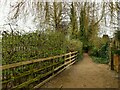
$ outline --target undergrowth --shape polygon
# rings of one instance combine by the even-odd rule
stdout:
[[[108,59],[99,57],[91,56],[93,61],[96,63],[104,64],[108,64],[109,62],[109,60]]]

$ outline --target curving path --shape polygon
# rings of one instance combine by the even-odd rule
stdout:
[[[89,54],[84,54],[84,56],[83,60],[80,61],[71,66],[55,77],[51,80],[41,87],[42,88],[118,88],[118,81],[116,77],[117,73],[116,73],[113,71],[111,71],[109,66],[104,64],[98,64],[94,63],[88,55]]]

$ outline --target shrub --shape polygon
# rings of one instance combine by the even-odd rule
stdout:
[[[94,56],[93,60],[98,63],[104,63],[105,64],[109,62],[109,51],[108,53],[109,49],[109,44],[107,43],[105,44],[103,44],[99,49],[94,47],[92,50],[91,54],[90,54],[93,58]]]
[[[115,49],[114,54],[120,55],[120,50],[116,50]]]
[[[56,55],[65,53],[71,51],[76,51],[74,50],[80,51],[81,54],[82,48],[82,43],[80,41],[76,40],[72,40],[68,41],[65,37],[64,33],[60,32],[50,31],[44,32],[40,31],[36,31],[36,32],[20,34],[19,32],[9,33],[3,33],[2,44],[2,56],[3,56],[2,60],[2,64],[9,64],[22,61],[41,58],[52,56],[54,56]]]
[[[106,58],[108,58],[109,57],[108,52],[109,46],[107,42],[106,44],[102,45],[102,46],[99,50],[99,57]]]
[[[120,31],[118,29],[115,33],[115,39],[120,42]]]
[[[82,51],[83,47],[83,43],[79,40],[73,39],[68,41],[67,42],[67,50],[70,51],[78,51],[78,59],[82,58],[83,49]]]
[[[91,51],[90,55],[98,57],[98,51],[99,51],[95,46]]]
[[[105,58],[97,57],[92,56],[92,60],[96,63],[107,64],[110,62]]]

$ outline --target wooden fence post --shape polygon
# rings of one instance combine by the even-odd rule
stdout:
[[[120,82],[120,56],[118,56],[118,78]]]
[[[54,64],[53,67],[52,66],[53,71],[52,75],[54,75]],[[53,64],[55,63],[53,58],[52,60]]]
[[[70,58],[70,62],[72,60],[71,55],[71,51],[69,56]]]
[[[7,83],[8,84],[12,82],[14,83],[12,87],[9,88],[15,89],[20,88],[24,88],[30,86],[32,88],[37,88],[44,84],[44,83],[48,81],[55,76],[71,65],[76,62],[74,61],[77,55],[76,56],[76,52],[71,52],[69,53],[64,54],[51,57],[37,59],[35,60],[31,60],[19,62],[11,64],[0,66],[0,70],[2,70],[3,74],[3,76],[0,76],[0,78],[2,78],[3,89],[4,88],[8,88],[8,87]],[[17,69],[20,70],[18,76],[16,72],[13,72],[17,70]],[[40,62],[44,63],[42,64],[43,65],[39,67],[39,63],[41,64]],[[57,60],[58,59],[62,59],[62,63]],[[47,70],[47,73],[46,70],[46,69],[51,69],[49,71]],[[37,84],[36,86],[35,84],[35,87],[33,83]],[[40,82],[38,85],[37,82],[38,82],[40,81]],[[8,74],[11,73],[12,70],[12,74]],[[46,77],[45,79],[43,78]],[[39,80],[41,79],[42,81]],[[64,62],[63,60],[64,58]],[[43,72],[44,70],[45,72]],[[45,63],[46,62],[48,63]],[[52,76],[49,76],[50,75]],[[42,80],[43,79],[45,80]]]
[[[110,62],[111,70],[114,70],[113,58],[112,49],[112,43],[110,43],[110,45],[109,49],[110,47],[109,52],[110,56],[109,54]]]

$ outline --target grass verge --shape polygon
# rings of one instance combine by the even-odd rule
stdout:
[[[110,61],[106,58],[103,58],[99,57],[91,56],[92,60],[96,63],[104,64],[108,64],[109,62]]]

